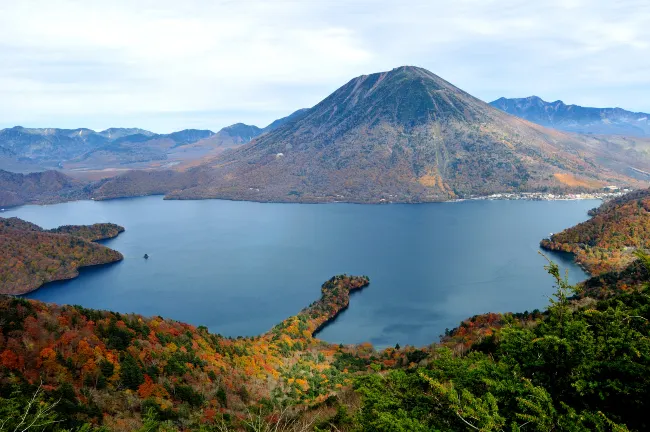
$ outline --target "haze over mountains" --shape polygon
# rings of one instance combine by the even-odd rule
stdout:
[[[541,125],[561,130],[581,133],[638,136],[650,136],[650,114],[645,113],[628,111],[621,108],[600,108],[584,107],[576,105],[567,105],[560,100],[552,102],[547,102],[536,96],[532,96],[524,98],[499,98],[489,104],[508,113],[525,119]]]
[[[136,128],[112,128],[99,132],[84,128],[74,129],[38,128],[17,127],[0,130],[0,146],[6,165],[13,160],[19,165],[38,166],[45,168],[60,168],[82,166],[100,167],[158,160],[165,160],[168,149],[193,143],[204,138],[214,135],[211,131],[189,129],[168,134],[159,134]]]
[[[0,158],[43,164],[63,160],[58,166],[83,182],[59,181],[62,200],[83,196],[101,199],[162,193],[173,199],[219,198],[264,201],[313,202],[341,201],[360,202],[427,202],[504,192],[568,192],[598,190],[607,185],[643,187],[650,178],[650,138],[641,136],[609,136],[572,134],[544,127],[495,108],[494,103],[540,121],[547,111],[530,104],[494,101],[492,105],[479,100],[425,69],[408,66],[354,78],[314,107],[297,111],[262,128],[240,123],[224,128],[218,132],[189,130],[161,135],[138,129],[109,129],[98,133],[87,129],[65,130],[12,128],[0,131]],[[13,193],[11,203],[56,201],[56,191],[21,193],[23,183],[40,184],[37,178],[12,176],[4,174],[4,189]],[[577,108],[555,109],[553,128],[567,124],[559,119],[576,113]],[[96,169],[101,175],[94,178],[77,176]],[[591,107],[580,118],[595,118]],[[600,126],[614,122],[602,120]],[[113,173],[104,175],[107,166]]]
[[[27,172],[48,169],[100,169],[123,166],[131,168],[139,168],[164,167],[166,162],[171,166],[187,160],[195,160],[210,154],[216,154],[224,149],[241,145],[266,132],[273,130],[300,114],[303,110],[299,110],[286,117],[276,120],[264,128],[240,123],[226,127],[215,133],[209,130],[187,129],[167,134],[160,134],[137,128],[111,128],[98,132],[85,128],[71,129],[14,127],[0,130],[0,168],[20,172]]]

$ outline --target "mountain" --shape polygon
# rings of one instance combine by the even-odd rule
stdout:
[[[29,164],[52,168],[63,168],[69,165],[72,169],[85,168],[103,168],[149,161],[165,160],[171,149],[196,142],[214,135],[213,131],[205,130],[188,129],[166,134],[158,134],[138,128],[112,128],[99,132],[84,128],[74,129],[60,129],[50,128],[42,129],[17,127],[0,130],[0,156],[3,160],[3,167],[11,168],[12,164],[6,161],[12,161],[16,167]]]
[[[211,137],[197,144],[201,145],[208,145],[216,147],[220,147],[231,148],[246,144],[258,136],[276,129],[281,126],[297,119],[301,117],[309,109],[300,109],[285,117],[275,120],[264,128],[260,128],[256,126],[242,123],[237,123],[223,128]]]
[[[6,207],[19,205],[28,203],[37,204],[41,204],[65,201],[79,199],[83,199],[88,197],[87,191],[84,189],[85,183],[71,178],[57,171],[49,171],[26,174],[14,173],[0,170],[0,207]]]
[[[18,158],[40,162],[59,161],[68,159],[109,142],[107,138],[89,129],[82,128],[78,129],[58,129],[48,128],[40,129],[17,127],[0,130],[0,148],[11,152]]]
[[[270,201],[426,202],[506,191],[567,191],[597,189],[607,184],[640,184],[629,177],[645,178],[650,166],[645,150],[650,143],[604,142],[594,138],[577,137],[548,129],[507,114],[475,98],[425,69],[405,65],[391,71],[361,76],[353,79],[314,107],[303,112],[295,119],[259,136],[248,144],[219,156],[197,167],[209,180],[195,187],[170,194],[169,198],[219,198]]]
[[[17,218],[0,218],[0,294],[24,294],[36,289],[45,283],[57,280],[71,279],[78,275],[78,269],[82,267],[109,263],[122,260],[123,256],[118,252],[92,242],[116,236],[125,229],[115,224],[97,224],[90,226],[64,226],[51,230],[45,230],[35,225]]]
[[[576,105],[567,105],[560,100],[553,102],[547,102],[536,96],[532,96],[524,98],[499,98],[489,104],[505,112],[541,125],[556,129],[579,133],[642,136],[650,136],[650,114],[638,112],[632,112],[619,108],[600,108],[584,107]]]
[[[249,142],[256,137],[263,133],[263,130],[257,126],[240,123],[237,123],[223,128],[214,135],[200,142],[199,144],[208,145],[215,147],[227,147],[225,148],[235,147]]]
[[[175,144],[178,145],[190,144],[209,137],[215,134],[209,130],[208,130],[187,129],[171,133],[170,134],[158,135],[158,138],[169,138],[174,141]]]
[[[105,130],[97,133],[111,140],[114,140],[125,136],[134,135],[138,134],[148,136],[153,136],[157,134],[143,129],[135,128],[110,128]]]
[[[99,176],[113,175],[109,172],[100,172],[109,169],[152,169],[167,168],[178,165],[192,165],[204,158],[214,157],[226,149],[240,146],[259,136],[299,117],[306,110],[299,110],[286,117],[276,120],[265,128],[239,123],[226,127],[215,133],[209,130],[187,129],[166,134],[159,134],[138,128],[111,128],[98,132],[86,128],[70,129],[42,128],[26,128],[19,126],[0,130],[0,169],[16,172],[26,172],[43,171],[50,169],[62,169],[83,177],[86,172],[91,174],[87,178],[93,178],[92,172],[99,172]]]

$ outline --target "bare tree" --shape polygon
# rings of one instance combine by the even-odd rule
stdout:
[[[47,426],[53,424],[61,422],[55,419],[53,410],[59,404],[60,400],[53,403],[41,403],[42,389],[42,381],[30,400],[25,407],[15,426],[9,422],[11,417],[0,421],[0,432],[25,432],[29,430],[33,430],[38,428],[42,429]]]

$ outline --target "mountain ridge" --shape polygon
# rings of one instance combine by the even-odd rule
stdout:
[[[542,125],[571,132],[598,134],[626,135],[635,136],[650,136],[650,114],[630,111],[620,108],[601,108],[587,107],[571,104],[565,104],[561,99],[549,103],[536,95],[523,98],[508,98],[502,97],[489,104],[508,113]]]
[[[134,168],[158,168],[163,165],[188,163],[209,156],[213,156],[226,149],[237,147],[298,117],[306,109],[302,109],[274,121],[264,128],[238,123],[222,128],[216,133],[210,130],[188,129],[161,134],[138,128],[118,128],[114,127],[99,131],[86,128],[69,129],[53,128],[28,128],[17,126],[0,130],[0,169],[23,172],[44,171],[50,169],[60,169],[76,171],[93,170],[126,166]]]

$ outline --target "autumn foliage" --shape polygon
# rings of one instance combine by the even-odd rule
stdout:
[[[113,237],[125,230],[116,224],[97,224],[90,226],[65,226],[50,230],[45,230],[35,225],[17,218],[0,219],[0,294],[23,294],[33,290],[48,282],[52,281],[72,278],[77,276],[79,267],[110,263],[123,259],[120,253],[91,241]]]
[[[546,249],[573,253],[577,262],[586,268],[591,274],[596,275],[611,271],[619,271],[623,269],[635,259],[634,251],[650,249],[650,189],[632,193],[603,204],[599,209],[595,209],[590,212],[594,217],[587,221],[553,235],[548,239],[542,240],[541,246]]]
[[[225,417],[236,418],[251,405],[266,401],[274,405],[291,404],[312,405],[321,403],[342,389],[350,386],[356,373],[407,365],[406,355],[411,349],[389,349],[379,353],[369,344],[347,347],[325,343],[313,337],[314,333],[348,305],[350,291],[368,286],[368,278],[342,275],[332,278],[322,286],[320,299],[261,336],[235,339],[209,333],[207,329],[157,317],[147,318],[137,315],[91,310],[76,306],[55,306],[36,301],[0,296],[0,394],[9,394],[16,385],[22,386],[26,394],[42,381],[45,394],[57,399],[64,392],[68,402],[66,416],[70,425],[86,423],[107,425],[111,430],[132,430],[138,427],[145,412],[152,409],[162,418],[180,421],[192,412],[197,413],[203,423],[213,423]]]

